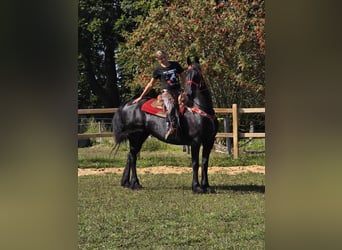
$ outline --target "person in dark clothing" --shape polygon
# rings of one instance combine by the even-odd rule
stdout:
[[[133,103],[137,103],[146,95],[150,92],[159,80],[162,86],[162,98],[167,112],[169,123],[169,127],[164,139],[167,139],[169,135],[173,134],[176,129],[177,124],[175,112],[176,112],[175,108],[178,96],[181,92],[181,81],[184,86],[185,80],[185,73],[183,68],[178,62],[174,61],[170,61],[169,62],[167,52],[158,50],[156,53],[156,58],[160,64],[154,69],[151,80],[147,84],[144,89],[142,93],[138,98],[133,101]]]

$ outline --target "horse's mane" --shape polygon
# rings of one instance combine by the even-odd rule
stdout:
[[[189,85],[193,86],[191,88],[188,84],[188,88],[186,89],[186,93],[188,97],[188,104],[192,103],[194,99],[196,94],[195,94],[194,90],[196,87],[198,91],[196,91],[197,95],[196,99],[197,97],[196,105],[206,112],[210,114],[214,114],[215,113],[212,107],[213,106],[212,101],[211,94],[205,81],[199,61],[198,57],[194,57],[196,58],[192,62],[188,56],[187,61],[189,66],[187,74],[187,79],[191,84]]]
[[[191,57],[187,57],[187,63],[189,67],[188,70],[189,74],[190,72],[192,76],[190,77],[195,77],[193,76],[198,75],[200,79],[200,83],[201,82],[205,83],[204,78],[202,73],[202,69],[200,64],[199,59],[197,56],[195,56],[193,61],[189,58]]]

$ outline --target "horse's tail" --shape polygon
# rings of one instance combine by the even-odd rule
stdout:
[[[126,141],[128,137],[128,133],[126,132],[125,131],[125,125],[122,116],[122,111],[123,113],[122,107],[120,107],[115,114],[112,121],[114,138],[117,145],[122,143],[122,142]]]

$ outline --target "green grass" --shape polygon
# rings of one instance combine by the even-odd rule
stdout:
[[[216,190],[216,194],[198,195],[193,194],[191,190],[191,174],[175,174],[155,175],[151,174],[139,175],[140,181],[144,188],[138,191],[123,188],[119,185],[121,175],[87,176],[79,177],[78,189],[79,249],[102,249],[106,250],[115,249],[265,249],[265,227],[265,212],[264,175],[258,174],[243,174],[232,176],[224,174],[209,174],[209,182]]]
[[[139,156],[137,163],[137,167],[145,167],[165,165],[170,166],[191,166],[191,155],[183,151],[182,146],[168,144],[161,142],[154,138],[149,138],[144,144]],[[119,167],[124,167],[126,163],[126,159],[128,151],[128,144],[124,144],[120,146],[119,150],[115,156],[111,152],[113,145],[112,141],[107,141],[106,143],[98,144],[88,148],[78,148],[78,164],[79,168],[96,168]],[[220,153],[212,151],[209,162],[209,166],[235,166],[258,165],[265,165],[265,154],[256,154],[252,155],[241,152],[238,159],[234,159],[226,153]],[[264,149],[264,140],[256,139],[242,147],[252,149]]]

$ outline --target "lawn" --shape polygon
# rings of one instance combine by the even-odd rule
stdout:
[[[150,138],[144,143],[137,162],[137,167],[166,166],[191,166],[191,156],[187,152],[183,152],[183,147],[178,145],[172,145],[161,142],[154,138]],[[126,163],[126,159],[128,151],[128,144],[122,144],[116,154],[112,153],[113,143],[113,139],[108,139],[104,143],[96,144],[91,147],[78,149],[78,168],[96,168],[119,167],[124,167]],[[259,165],[265,166],[265,154],[245,154],[242,149],[252,149],[259,150],[265,148],[265,139],[255,139],[251,142],[246,144],[241,140],[241,152],[238,159],[233,159],[233,156],[227,153],[217,152],[214,149],[210,155],[209,166],[220,166],[224,167],[231,166],[236,166]]]
[[[114,174],[98,176],[94,175],[79,177],[78,190],[79,249],[222,249],[265,249],[265,192],[264,175],[251,173],[235,175],[213,174],[209,173],[210,183],[216,190],[216,194],[196,195],[191,192],[191,174],[144,174],[139,176],[144,189],[137,191],[123,188],[119,185],[121,176]]]
[[[120,186],[121,175],[115,174],[79,176],[78,181],[78,197],[79,249],[180,249],[265,249],[265,174],[248,173],[235,175],[210,172],[210,166],[232,167],[230,166],[265,165],[265,154],[258,154],[250,155],[241,153],[238,160],[226,154],[212,151],[209,163],[209,183],[216,190],[216,194],[193,194],[191,188],[192,173],[176,174],[140,174],[138,169],[138,174],[140,181],[144,188],[138,191],[133,191]],[[183,147],[162,143],[153,138],[146,141],[139,155],[137,163],[138,168],[156,166],[168,166],[191,167],[191,155],[183,151]],[[112,140],[108,140],[90,147],[78,149],[78,168],[113,168],[125,166],[128,148],[128,144],[123,144],[114,156]],[[250,149],[264,149],[264,141],[254,140],[244,146]]]

